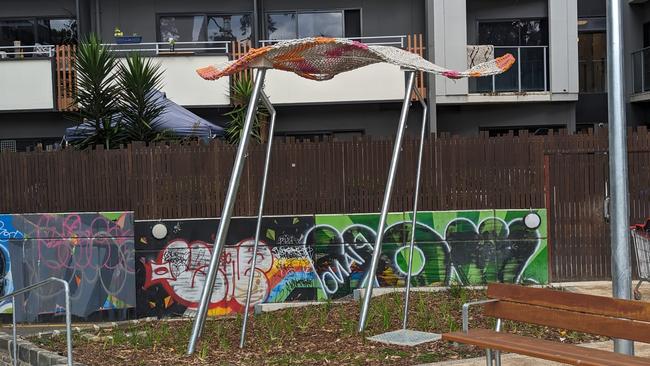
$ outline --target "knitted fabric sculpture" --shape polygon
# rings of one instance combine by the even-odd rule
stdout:
[[[475,66],[468,70],[462,72],[445,69],[432,63],[413,53],[395,47],[367,45],[359,42],[345,39],[318,37],[278,42],[276,44],[251,50],[237,60],[229,61],[217,66],[210,66],[197,70],[198,74],[205,79],[212,80],[235,74],[247,68],[261,67],[270,68],[293,72],[304,78],[321,81],[331,79],[338,74],[373,64],[383,62],[390,63],[408,69],[437,74],[453,79],[457,79],[465,77],[479,77],[499,74],[508,70],[514,64],[515,59],[512,55],[508,54]]]

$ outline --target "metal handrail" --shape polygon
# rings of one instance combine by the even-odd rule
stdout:
[[[648,47],[646,47],[633,51],[632,54],[633,55],[637,53],[640,53],[645,51],[650,50],[650,46]]]
[[[393,46],[401,48],[405,48],[405,45],[407,37],[406,35],[392,35],[388,36],[375,36],[353,37],[345,37],[340,39],[352,40],[361,42],[370,45],[376,45]],[[260,44],[263,46],[272,45],[281,42],[287,41],[291,41],[294,39],[281,39],[279,40],[260,40]],[[387,40],[385,41],[379,41],[381,40]]]
[[[0,302],[7,299],[11,298],[12,302],[12,324],[13,328],[12,332],[13,342],[13,364],[18,366],[17,335],[16,308],[15,298],[16,296],[36,289],[53,282],[59,283],[63,285],[65,293],[66,328],[67,356],[67,366],[73,366],[72,343],[72,330],[71,323],[70,300],[70,295],[69,284],[60,278],[50,277],[40,282],[33,284],[11,293],[0,297]]]

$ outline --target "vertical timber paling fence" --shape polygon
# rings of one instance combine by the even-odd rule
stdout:
[[[608,180],[607,133],[604,129],[580,135],[569,135],[565,132],[550,136],[533,136],[522,130],[519,135],[460,137],[443,134],[436,139],[430,136],[425,146],[419,207],[423,210],[504,209],[548,208],[551,275],[553,280],[607,279],[610,275],[610,252],[609,227],[603,216],[606,185]],[[121,149],[80,151],[70,149],[54,152],[0,153],[0,213],[134,210],[139,219],[214,217],[219,216],[234,156],[235,146],[214,140],[211,144],[155,144],[151,146],[135,143]],[[299,141],[292,138],[280,139],[274,144],[265,215],[348,213],[378,212],[381,204],[392,140],[363,137],[350,140]],[[629,133],[630,222],[640,222],[650,215],[650,135],[645,127]],[[235,212],[239,217],[256,215],[265,145],[252,144],[243,175]],[[409,136],[405,142],[391,207],[392,211],[408,210],[413,206],[414,173],[418,141]]]

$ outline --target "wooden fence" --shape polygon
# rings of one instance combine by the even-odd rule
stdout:
[[[554,280],[602,279],[610,277],[610,245],[608,225],[603,216],[605,189],[608,180],[606,131],[600,130],[583,135],[530,136],[524,131],[517,136],[487,137],[455,137],[444,135],[426,141],[419,209],[435,210],[548,208],[551,273]],[[134,210],[138,219],[153,219],[219,216],[233,162],[234,146],[217,141],[210,144],[163,145],[147,146],[136,144],[117,150],[76,151],[71,149],[55,152],[0,153],[0,212],[14,213],[125,210]],[[275,141],[271,165],[265,214],[359,213],[380,211],[393,141],[365,138],[348,141],[305,142],[288,139]],[[640,222],[650,214],[650,134],[644,127],[629,135],[629,155],[631,222]],[[235,209],[235,215],[255,215],[260,191],[264,146],[253,144],[244,171]],[[414,174],[417,140],[406,138],[390,210],[410,210],[413,203]]]

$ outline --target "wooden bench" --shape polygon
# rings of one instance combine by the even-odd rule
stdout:
[[[610,337],[650,343],[650,303],[626,300],[545,289],[503,284],[489,284],[487,292],[488,300],[463,304],[463,331],[443,334],[444,340],[477,346],[486,349],[486,364],[490,366],[494,360],[497,366],[501,365],[500,352],[504,351],[567,364],[593,366],[650,365],[650,359],[642,358],[611,352],[501,332],[501,321],[505,319],[509,320]],[[485,315],[497,319],[496,330],[468,328],[470,306],[482,305]]]

